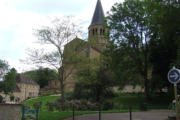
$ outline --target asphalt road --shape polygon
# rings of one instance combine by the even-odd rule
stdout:
[[[174,114],[172,111],[166,110],[151,110],[153,111],[141,112],[133,112],[132,115],[132,120],[164,120],[168,118],[168,116]],[[102,119],[100,120],[130,120],[129,113],[109,113],[105,114],[102,114]],[[90,115],[85,115],[75,116],[75,120],[98,120],[98,114],[88,114]],[[69,119],[64,119],[67,120],[72,120],[72,118],[67,118]]]

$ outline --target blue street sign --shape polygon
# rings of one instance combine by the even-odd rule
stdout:
[[[170,83],[177,84],[180,80],[180,70],[175,68],[174,66],[168,73],[168,79]]]
[[[35,110],[26,110],[25,109],[24,114],[36,114],[38,112]]]

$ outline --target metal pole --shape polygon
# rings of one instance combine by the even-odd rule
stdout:
[[[101,106],[99,104],[99,120],[101,120]]]
[[[174,91],[175,95],[176,107],[176,120],[179,120],[178,109],[178,103],[177,90],[177,84],[174,84]]]
[[[40,107],[36,106],[36,120],[40,119],[39,118],[38,113],[39,115],[39,108]]]
[[[24,114],[25,108],[23,104],[22,109],[22,120],[24,120]]]
[[[74,103],[73,106],[73,120],[75,120],[74,116],[75,114],[74,107]]]
[[[131,105],[129,109],[130,115],[130,120],[132,120],[132,107]]]

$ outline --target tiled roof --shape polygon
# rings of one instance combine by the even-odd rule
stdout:
[[[105,17],[102,5],[100,0],[98,0],[96,6],[92,20],[91,25],[89,26],[96,25],[103,25],[103,21]]]

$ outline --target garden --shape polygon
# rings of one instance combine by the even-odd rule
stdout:
[[[102,111],[102,113],[116,113],[127,112],[129,111],[129,107],[131,106],[133,111],[141,111],[153,109],[168,109],[169,104],[171,101],[165,94],[160,96],[157,93],[152,96],[150,101],[147,101],[145,95],[142,93],[134,93],[128,94],[120,93],[116,93],[114,97],[107,100],[101,104],[95,103],[91,101],[86,99],[72,100],[71,94],[73,93],[69,92],[65,94],[66,103],[65,101],[65,110],[62,110],[59,103],[60,99],[60,96],[44,96],[32,99],[26,100],[24,103],[25,107],[26,106],[30,109],[34,109],[38,104],[39,108],[39,120],[51,120],[49,119],[56,120],[62,120],[69,117],[72,117],[73,111],[73,105],[74,107],[75,115],[88,114],[98,113],[99,109],[100,107]],[[29,116],[28,116],[30,118],[34,118]]]

